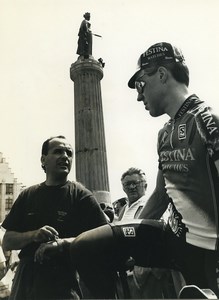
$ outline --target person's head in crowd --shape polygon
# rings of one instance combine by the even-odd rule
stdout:
[[[146,190],[147,186],[146,176],[144,172],[141,169],[132,167],[122,174],[121,178],[121,182],[123,187],[123,189],[127,196],[129,206],[145,195]]]
[[[114,212],[112,207],[106,203],[105,202],[101,202],[100,205],[100,206],[103,211],[107,216],[108,217],[110,222],[112,222],[114,218]]]
[[[119,216],[120,212],[122,209],[127,203],[127,198],[123,197],[124,198],[121,198],[115,201],[114,203],[114,207],[115,215],[118,216]]]
[[[65,137],[61,135],[53,137],[52,137],[48,139],[44,142],[42,146],[41,159],[41,165],[46,174],[46,178],[49,180],[56,181],[58,182],[66,179],[71,169],[73,157],[73,151],[72,147]]]
[[[187,66],[183,55],[180,49],[166,42],[162,42],[153,45],[146,50],[140,57],[138,61],[138,69],[128,82],[128,86],[133,89],[136,88],[138,95],[137,101],[143,101],[146,110],[149,110],[150,115],[155,117],[166,113],[172,117],[172,115],[175,111],[174,103],[169,104],[171,99],[176,96],[188,94],[189,78],[189,70]]]

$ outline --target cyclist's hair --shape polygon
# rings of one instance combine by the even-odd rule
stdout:
[[[147,68],[145,68],[146,74],[147,72],[150,77],[150,73],[152,74],[161,66],[162,66],[169,70],[176,81],[186,85],[188,88],[189,84],[189,71],[188,67],[184,64],[180,62],[175,62],[167,63],[163,62],[160,64],[154,64],[154,65]]]

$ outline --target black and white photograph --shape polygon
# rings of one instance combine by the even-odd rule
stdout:
[[[219,71],[219,2],[215,0],[154,1],[144,0],[0,0],[0,126],[2,133],[0,144],[0,299],[11,300],[122,299],[219,299],[219,91],[218,87]]]

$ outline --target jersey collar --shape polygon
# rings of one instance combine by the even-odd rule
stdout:
[[[187,98],[177,112],[174,118],[175,119],[179,118],[180,117],[185,114],[185,112],[189,110],[195,103],[200,102],[201,102],[199,98],[194,94],[193,94]]]

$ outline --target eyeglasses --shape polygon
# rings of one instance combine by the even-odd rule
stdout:
[[[146,85],[146,82],[138,80],[141,78],[145,75],[151,76],[155,74],[157,72],[157,68],[154,69],[154,70],[148,73],[144,72],[141,76],[139,76],[135,82],[135,87],[138,93],[141,94],[143,93],[145,85]]]
[[[143,180],[140,180],[136,181],[131,181],[123,183],[123,187],[126,188],[130,187],[132,184],[132,187],[138,187],[136,186],[141,185],[139,184],[145,181]]]
[[[147,84],[145,82],[141,81],[136,81],[135,83],[135,87],[138,93],[138,94],[142,94],[144,89],[144,86]]]

